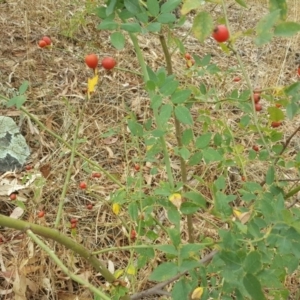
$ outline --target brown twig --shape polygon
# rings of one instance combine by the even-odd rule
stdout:
[[[190,271],[184,271],[169,279],[163,282],[157,284],[151,288],[147,290],[137,293],[131,296],[130,297],[131,300],[137,300],[142,298],[143,297],[158,294],[167,293],[163,290],[162,290],[164,287],[180,278],[181,277],[187,274]],[[208,254],[199,261],[199,264],[203,264],[207,263],[215,256],[218,251],[216,249]]]

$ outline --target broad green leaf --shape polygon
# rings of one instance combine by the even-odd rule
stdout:
[[[24,81],[20,87],[19,88],[19,92],[20,94],[24,94],[27,90],[29,86],[29,82],[28,81]]]
[[[253,275],[248,273],[248,274],[245,275],[243,279],[243,284],[247,291],[253,299],[258,300],[266,300],[266,299],[263,293],[261,285],[259,281],[256,276]]]
[[[207,133],[197,138],[195,144],[196,148],[201,149],[205,148],[209,145],[212,135],[212,133]]]
[[[128,126],[131,132],[134,136],[142,137],[143,135],[143,129],[142,125],[137,122],[133,120],[128,120]]]
[[[225,218],[230,216],[232,213],[232,209],[229,204],[231,202],[234,200],[233,198],[228,196],[221,192],[217,191],[215,194],[215,209],[217,213],[225,217]]]
[[[124,48],[125,43],[125,39],[124,35],[120,32],[115,32],[111,34],[110,39],[113,46],[118,50],[120,50]]]
[[[175,21],[176,21],[176,16],[174,14],[170,13],[164,13],[158,16],[157,21],[163,24],[166,24],[171,23]]]
[[[118,29],[119,25],[115,21],[111,20],[103,20],[97,27],[97,29],[102,30],[114,30]]]
[[[159,5],[159,1],[157,0],[147,0],[147,8],[151,16],[156,17],[158,14],[160,9]]]
[[[275,171],[273,166],[270,166],[268,169],[266,176],[266,182],[268,185],[272,185],[274,183],[275,177]]]
[[[176,90],[179,84],[179,82],[175,80],[166,80],[165,84],[160,88],[160,92],[165,96],[169,96],[173,94]]]
[[[172,294],[172,300],[181,300],[186,299],[186,297],[190,292],[191,289],[189,281],[185,278],[184,277],[175,283],[172,289],[171,296]]]
[[[194,192],[191,191],[191,192],[184,193],[183,197],[188,199],[192,201],[192,202],[196,204],[200,207],[205,209],[207,204],[205,199],[200,193]]]
[[[127,10],[135,15],[141,12],[140,1],[138,0],[124,0],[124,4]]]
[[[161,23],[157,22],[152,22],[154,23],[149,23],[147,26],[147,30],[150,32],[159,32],[161,29]]]
[[[161,13],[168,13],[174,10],[178,7],[181,2],[181,0],[169,0],[165,2],[161,7]]]
[[[193,22],[192,31],[194,35],[200,42],[204,42],[205,39],[212,34],[213,28],[213,22],[212,18],[210,14],[204,11],[202,11],[195,17]]]
[[[153,110],[155,110],[159,109],[160,105],[161,107],[162,101],[162,97],[158,95],[153,95],[155,96],[151,97],[151,103],[150,105]]]
[[[198,244],[194,243],[196,244],[190,244],[182,245],[180,248],[179,255],[180,259],[184,260],[185,259],[194,258],[198,258],[199,256],[199,251],[206,247],[202,244]]]
[[[241,256],[238,252],[238,251],[233,252],[233,251],[224,250],[219,253],[219,257],[225,262],[226,266],[226,268],[232,271],[238,270],[242,268],[243,260]]]
[[[141,32],[141,28],[139,24],[137,23],[123,23],[125,24],[121,24],[121,28],[126,31],[129,32],[134,32],[132,33]]]
[[[188,160],[190,156],[190,151],[185,147],[183,147],[178,151],[180,156],[185,160]]]
[[[202,152],[204,160],[208,163],[217,161],[221,161],[222,159],[222,157],[220,153],[214,149],[212,148],[207,148],[202,151]]]
[[[269,120],[270,119],[272,121],[280,121],[284,120],[284,114],[282,110],[280,108],[271,106],[269,107],[268,108],[268,112],[270,116]]]
[[[165,262],[167,263],[162,263],[162,264],[155,268],[151,275],[150,274],[149,280],[153,281],[157,281],[159,282],[167,280],[175,276],[178,272],[178,268],[176,264],[171,262]]]
[[[115,8],[117,3],[117,0],[113,0],[109,1],[109,3],[106,9],[106,16],[107,16],[111,15]]]
[[[274,34],[277,36],[286,37],[290,37],[296,34],[300,31],[300,25],[299,23],[291,22],[285,22],[280,24],[275,27]]]
[[[220,175],[222,176],[220,176],[215,180],[214,185],[217,190],[224,190],[226,186],[226,182],[224,176]]]
[[[179,122],[181,122],[183,124],[189,125],[193,125],[193,120],[189,110],[184,106],[178,105],[180,106],[176,106],[174,112],[175,110],[175,115]]]
[[[249,253],[244,261],[243,266],[244,270],[248,273],[250,273],[254,274],[258,272],[262,269],[261,255],[256,251],[253,251]]]
[[[18,109],[25,103],[27,99],[25,95],[18,95],[20,96],[16,96],[10,99],[6,104],[7,107],[10,107],[15,105]]]
[[[298,112],[299,111],[299,107],[296,103],[293,102],[289,103],[286,107],[286,111],[287,117],[290,119],[288,120],[292,120],[294,117]]]
[[[203,157],[202,153],[201,152],[197,152],[193,154],[190,158],[188,163],[191,167],[192,166],[196,165],[200,163]]]
[[[192,214],[198,211],[199,210],[199,206],[197,204],[190,202],[187,201],[183,203],[182,204],[180,208],[180,210],[182,213],[187,215]]]
[[[287,5],[286,0],[269,0],[269,11],[271,12],[276,10],[280,10],[280,16],[281,20],[286,20],[287,14]]]
[[[178,104],[183,103],[190,97],[191,93],[191,91],[189,90],[180,90],[178,91],[177,91],[172,95],[171,100],[174,104]]]

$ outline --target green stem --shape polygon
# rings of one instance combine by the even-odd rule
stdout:
[[[71,272],[55,254],[53,250],[52,250],[40,239],[30,230],[29,229],[25,231],[29,237],[45,251],[50,257],[61,269],[61,270],[73,280],[78,283],[89,288],[92,292],[100,297],[105,300],[111,300],[108,296],[94,286],[92,285],[88,282],[84,280],[80,277]]]
[[[149,79],[149,76],[144,58],[136,37],[133,33],[129,33],[129,34],[134,46],[138,60],[142,70],[144,81],[146,84]],[[169,153],[166,144],[166,142],[163,136],[159,138],[161,139],[160,140],[164,154],[164,160],[168,177],[169,185],[170,183],[171,188],[174,188],[174,181],[171,166]],[[159,130],[163,130],[159,121],[157,108],[153,110],[153,111],[156,124]],[[149,93],[150,98],[152,98],[154,94],[151,90]]]
[[[165,38],[163,34],[160,34],[159,38],[164,54],[166,62],[168,75],[172,75],[173,73],[172,67],[171,58]],[[181,136],[182,138],[182,133],[181,126],[179,121],[176,117],[173,110],[173,115],[175,122],[175,128],[177,143],[178,147],[180,148],[183,146]],[[181,177],[184,185],[183,192],[185,192],[186,188],[185,184],[187,183],[187,169],[185,160],[180,156]],[[187,215],[187,221],[188,231],[189,243],[193,243],[194,241],[194,231],[193,224],[192,215]]]
[[[0,214],[0,226],[11,228],[22,231],[25,231],[29,229],[34,233],[41,236],[55,241],[69,249],[73,251],[86,260],[89,264],[93,266],[96,271],[101,273],[106,280],[111,283],[116,280],[114,276],[109,271],[90,251],[81,245],[73,241],[72,239],[56,230],[39,225],[34,224],[21,220],[11,218]]]

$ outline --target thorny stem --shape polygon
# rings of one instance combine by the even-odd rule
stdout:
[[[168,75],[172,75],[173,73],[172,67],[171,58],[165,38],[163,34],[160,34],[159,38],[164,54],[166,62]],[[177,143],[179,148],[183,147],[182,146],[182,138],[181,140],[182,133],[181,126],[179,120],[178,120],[173,112],[175,123],[175,127]],[[187,172],[186,163],[184,159],[180,156],[181,175],[182,181],[184,185],[183,191],[187,190],[185,185],[187,181]],[[192,219],[192,215],[187,215],[188,234],[189,238],[189,243],[194,243],[193,223]]]
[[[149,79],[149,77],[146,64],[144,59],[143,54],[138,43],[138,41],[136,37],[133,33],[129,33],[131,39],[133,43],[139,63],[141,67],[145,84]],[[166,142],[163,136],[159,138],[163,149],[164,155],[164,160],[168,177],[168,181],[172,189],[174,186],[174,181],[172,172],[171,167],[170,158],[167,147]],[[161,129],[161,125],[159,121],[157,109],[153,109],[154,116],[158,129]],[[149,95],[151,99],[154,94],[152,91],[151,91],[149,91]]]
[[[76,275],[69,270],[57,256],[52,249],[49,248],[42,240],[38,238],[38,236],[33,233],[32,230],[28,229],[29,230],[26,230],[27,235],[46,252],[55,263],[59,266],[61,270],[73,280],[78,283],[89,288],[92,292],[100,297],[105,300],[111,300],[107,295],[98,289],[87,281],[83,280],[81,277]]]

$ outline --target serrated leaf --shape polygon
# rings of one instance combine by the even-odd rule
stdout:
[[[139,0],[124,0],[124,4],[127,10],[130,12],[135,15],[141,12],[141,9]]]
[[[254,251],[253,251],[249,253],[245,259],[243,265],[244,270],[248,273],[250,273],[254,274],[261,270],[262,268],[261,256],[258,252]]]
[[[159,122],[162,124],[166,125],[172,114],[173,109],[171,105],[169,104],[164,104],[166,105],[162,105],[160,109],[159,116]]]
[[[199,193],[195,192],[190,191],[192,192],[188,192],[183,195],[186,198],[190,200],[194,203],[198,205],[198,206],[202,208],[206,208],[206,202],[205,198]]]
[[[300,31],[300,24],[295,22],[285,22],[280,24],[275,27],[274,34],[277,36],[286,37],[290,37],[296,34]]]
[[[243,279],[243,284],[247,291],[253,299],[258,300],[266,300],[266,299],[263,293],[261,285],[258,279],[253,274],[249,274],[249,273],[245,275]]]
[[[184,106],[176,106],[174,111],[175,113],[175,115],[179,122],[181,122],[183,124],[189,125],[193,125],[193,120],[189,110]]]
[[[133,120],[128,120],[128,126],[131,132],[134,136],[142,137],[143,135],[143,129],[142,125]]]
[[[210,14],[204,11],[202,11],[195,17],[193,22],[192,31],[196,39],[197,38],[200,42],[204,42],[205,39],[209,36],[210,36],[213,30],[213,20]]]
[[[173,277],[178,273],[178,269],[177,265],[171,262],[165,262],[167,263],[163,263],[157,267],[155,269],[152,273],[149,278],[149,280],[156,281],[164,281],[169,279]]]
[[[118,50],[120,50],[124,48],[125,43],[125,39],[124,35],[120,32],[116,32],[112,34],[111,33],[110,39],[113,46]]]
[[[222,159],[222,157],[219,152],[214,149],[210,148],[206,148],[208,149],[204,149],[202,152],[204,160],[208,163],[216,161],[221,161]]]

